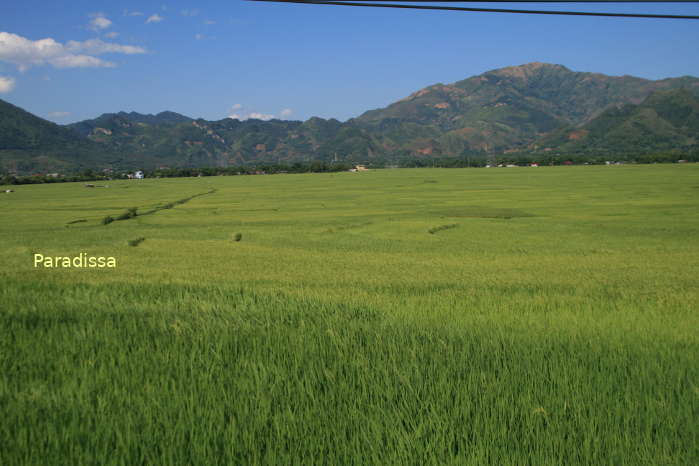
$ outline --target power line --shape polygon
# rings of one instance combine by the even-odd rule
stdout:
[[[647,3],[699,3],[699,0],[371,0],[372,3],[388,2],[401,3],[547,3],[551,4],[558,3]],[[326,0],[308,0],[308,2],[317,3]],[[340,2],[345,3],[345,0],[334,0]]]
[[[685,15],[650,14],[621,13],[588,12],[570,11],[532,10],[489,8],[481,8],[423,5],[387,3],[370,3],[347,1],[321,0],[247,0],[257,2],[290,3],[316,5],[348,6],[359,7],[390,8],[471,12],[503,13],[522,14],[580,16],[607,17],[641,18],[646,19],[682,19],[699,20],[699,16]],[[588,3],[570,0],[559,2],[547,2],[540,0],[536,3]],[[605,0],[594,0],[589,3],[612,3]],[[503,0],[495,0],[496,3],[507,3]],[[696,3],[685,0],[681,3]],[[377,0],[381,1],[402,1],[400,0]],[[657,2],[646,1],[642,3],[655,3]],[[630,0],[620,3],[632,3]],[[440,0],[428,0],[427,1],[437,2]],[[489,3],[493,0],[484,2],[477,3]],[[671,3],[662,1],[656,3]],[[524,0],[517,0],[523,4]],[[415,2],[422,0],[411,0]]]

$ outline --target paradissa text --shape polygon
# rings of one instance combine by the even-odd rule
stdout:
[[[96,256],[90,256],[84,252],[76,256],[47,256],[37,253],[34,254],[34,267],[53,268],[116,268],[116,260],[114,257]]]

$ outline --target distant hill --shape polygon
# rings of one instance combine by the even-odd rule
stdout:
[[[69,125],[72,129],[108,150],[134,156],[146,167],[162,166],[179,167],[220,166],[237,165],[255,162],[290,162],[317,157],[319,148],[327,141],[335,136],[342,125],[339,121],[313,118],[305,122],[274,120],[269,121],[226,119],[214,121],[188,119],[177,121],[150,120],[138,117],[134,118],[124,112],[117,114],[107,114],[96,119]]]
[[[694,104],[699,93],[699,79],[691,76],[654,81],[628,76],[608,76],[598,73],[574,72],[559,64],[531,63],[491,71],[450,84],[432,85],[384,108],[372,110],[344,123],[314,117],[304,122],[275,120],[266,121],[225,119],[217,121],[194,119],[172,112],[147,115],[131,112],[106,113],[97,118],[63,126],[56,125],[0,100],[0,171],[30,172],[39,171],[73,171],[85,168],[133,169],[137,168],[223,166],[316,160],[362,162],[377,160],[389,162],[469,155],[485,157],[506,152],[525,152],[545,149],[583,154],[594,152],[646,152],[656,150],[697,148]]]
[[[68,125],[67,126],[80,134],[84,136],[88,136],[93,132],[95,128],[104,128],[112,130],[132,124],[163,125],[191,122],[193,119],[177,113],[168,111],[161,112],[156,115],[133,112],[128,113],[123,111],[116,113],[106,113],[94,119],[86,120]]]

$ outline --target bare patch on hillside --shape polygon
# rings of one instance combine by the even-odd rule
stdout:
[[[584,138],[589,134],[589,130],[584,130],[580,129],[582,130],[576,130],[569,133],[568,138],[570,140],[580,140]]]

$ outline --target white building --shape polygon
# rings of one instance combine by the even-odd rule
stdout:
[[[134,178],[137,179],[143,179],[144,177],[144,176],[143,172],[139,170],[134,173]]]

